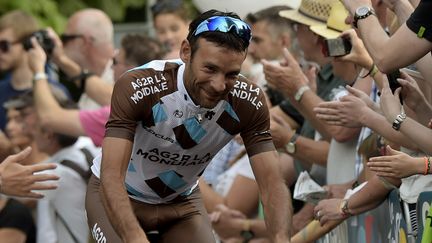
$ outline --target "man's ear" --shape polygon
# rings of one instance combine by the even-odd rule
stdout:
[[[182,45],[181,43],[180,56],[181,60],[185,63],[188,63],[190,61],[191,57],[191,47],[188,41],[189,40],[183,40]]]

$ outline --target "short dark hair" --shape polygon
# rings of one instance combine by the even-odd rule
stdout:
[[[123,49],[125,54],[125,58],[127,63],[134,66],[138,66],[143,65],[153,60],[162,59],[165,54],[165,51],[160,43],[156,40],[150,37],[144,35],[136,34],[127,34],[122,38],[121,45]]]
[[[211,17],[218,16],[225,16],[230,17],[241,20],[237,14],[233,12],[223,12],[216,10],[212,9],[203,13],[191,22],[189,26],[189,31],[187,39],[191,47],[191,57],[195,53],[198,48],[198,39],[202,38],[210,42],[216,43],[218,45],[233,50],[240,52],[244,52],[248,49],[249,41],[246,41],[231,31],[226,33],[217,31],[210,31],[204,32],[198,35],[195,35],[195,31],[200,24]]]
[[[186,1],[180,0],[157,0],[155,4],[151,6],[151,10],[153,18],[153,21],[158,15],[163,14],[173,14],[177,16],[178,16],[185,21],[190,21],[192,18],[193,13],[192,12],[190,8],[186,5]]]
[[[248,14],[245,19],[249,24],[255,24],[264,20],[268,26],[272,28],[272,32],[276,31],[278,35],[284,32],[289,32],[290,36],[293,36],[292,21],[286,18],[280,16],[278,12],[286,10],[291,10],[292,8],[288,6],[284,5],[274,6],[267,8],[261,10],[257,12]]]

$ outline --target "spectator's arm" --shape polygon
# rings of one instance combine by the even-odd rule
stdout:
[[[2,243],[25,243],[27,238],[26,234],[22,231],[18,229],[9,227],[10,228],[6,227],[7,228],[1,228],[0,231],[0,238]]]

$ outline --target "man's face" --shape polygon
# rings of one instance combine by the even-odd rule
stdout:
[[[188,42],[186,41],[182,44],[181,53],[181,58],[186,64],[184,78],[185,86],[194,103],[208,109],[214,108],[219,102],[225,98],[233,87],[238,78],[242,64],[246,56],[246,52],[239,52],[223,47],[217,45],[202,38],[201,37],[197,43],[199,47],[191,58],[191,50]]]
[[[0,32],[0,71],[5,71],[12,70],[18,66],[23,61],[23,57],[25,54],[25,50],[24,50],[20,40],[17,39],[12,29],[8,28]]]
[[[180,50],[181,44],[183,40],[187,38],[188,32],[188,23],[184,20],[175,14],[171,13],[161,14],[157,15],[154,21],[155,28],[157,37],[160,42],[164,45],[169,48],[169,51],[176,51]]]
[[[7,116],[6,133],[10,140],[13,145],[18,147],[23,148],[30,145],[33,139],[31,135],[30,134],[26,132],[25,126],[26,126],[22,115],[20,111],[12,108],[7,110]]]
[[[251,43],[248,49],[248,54],[252,57],[255,62],[257,62],[261,59],[273,60],[277,60],[281,55],[284,46],[282,40],[272,33],[272,29],[266,21],[260,21],[251,25],[251,29],[253,34]]]
[[[318,37],[310,30],[309,26],[300,23],[296,23],[294,29],[297,35],[299,45],[304,54],[304,58],[309,61],[315,61],[312,56],[316,56],[316,51],[320,51],[321,50],[317,50],[317,44],[316,44]]]
[[[65,42],[63,42],[63,46],[65,54],[75,62],[80,64],[83,63],[83,59],[85,58],[84,54],[83,54],[85,46],[85,36],[77,30],[76,30],[75,26],[73,22],[68,22],[64,34],[68,36],[75,36],[75,38],[71,38],[69,39]]]

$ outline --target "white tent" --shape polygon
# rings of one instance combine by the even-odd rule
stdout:
[[[242,18],[249,13],[254,12],[269,7],[279,5],[287,5],[293,8],[297,9],[300,4],[300,0],[251,0],[193,0],[194,4],[201,12],[206,11],[210,9],[215,9],[223,11],[232,11],[238,14]]]

